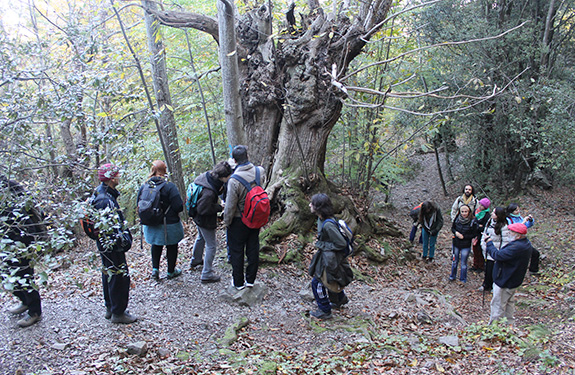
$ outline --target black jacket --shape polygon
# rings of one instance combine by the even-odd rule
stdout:
[[[196,224],[201,227],[207,229],[215,229],[217,226],[217,214],[223,210],[223,208],[219,203],[219,195],[223,188],[223,181],[213,179],[209,172],[206,172],[197,177],[194,181],[195,184],[203,186],[203,188],[198,199],[197,206],[197,214],[193,219]]]
[[[184,207],[184,204],[180,194],[175,184],[171,182],[166,182],[164,186],[161,189],[160,194],[161,206],[163,211],[167,213],[165,214],[166,220],[166,224],[171,224],[178,223],[180,220],[179,213],[183,211]],[[149,179],[157,183],[166,180],[162,177],[156,177],[156,176]],[[137,201],[139,202],[140,198],[144,186],[143,184],[138,193]]]
[[[104,234],[101,233],[97,241],[97,247],[100,252],[121,251],[122,236],[124,235],[128,236],[131,242],[132,237],[128,228],[124,225],[125,219],[124,215],[117,201],[120,194],[116,189],[110,187],[104,183],[102,183],[95,189],[93,207],[98,210],[103,210],[107,208],[113,209],[117,215],[117,223],[115,223],[115,228],[110,233]]]
[[[442,214],[440,209],[438,209],[434,212],[436,216],[429,226],[430,219],[433,217],[433,213],[427,217],[423,217],[423,222],[418,223],[423,226],[421,227],[424,229],[432,236],[437,236],[439,232],[443,226],[444,222]]]
[[[477,236],[477,222],[475,219],[471,219],[468,223],[462,224],[459,220],[460,216],[458,214],[452,224],[451,230],[454,236],[453,239],[453,245],[459,249],[470,248],[471,246],[472,239]],[[459,239],[455,234],[456,231],[462,234],[464,237],[463,239]]]
[[[10,239],[16,242],[21,242],[27,246],[36,240],[44,239],[46,235],[46,228],[42,221],[41,213],[32,207],[34,204],[29,198],[27,191],[21,185],[15,181],[9,180],[4,176],[0,176],[0,218],[0,232],[2,236]]]

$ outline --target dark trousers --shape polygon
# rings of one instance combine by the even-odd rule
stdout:
[[[326,313],[331,313],[331,305],[328,290],[323,284],[320,280],[315,277],[314,276],[311,282],[312,291],[314,295],[315,300],[320,310]]]
[[[486,260],[485,263],[485,273],[483,285],[485,291],[491,291],[493,288],[493,270],[495,262],[492,260]]]
[[[167,268],[167,272],[170,273],[174,272],[178,255],[178,244],[175,244],[166,246]],[[159,269],[160,263],[161,258],[163,250],[163,246],[159,245],[152,245],[151,249],[152,263],[153,268]]]
[[[21,303],[26,306],[28,306],[28,313],[32,316],[42,314],[40,293],[33,287],[33,281],[34,269],[29,264],[29,260],[24,259],[15,263],[11,263],[12,268],[17,266],[18,270],[15,275],[26,280],[26,284],[21,289],[13,291],[13,295],[20,299]]]
[[[103,291],[106,308],[116,315],[122,315],[127,307],[129,298],[130,278],[128,268],[126,261],[125,253],[121,252],[103,252],[101,255],[103,268],[102,271],[102,279]]]
[[[480,238],[476,241],[472,242],[473,260],[473,268],[481,270],[484,270],[485,266],[485,261],[480,243]]]
[[[245,272],[245,282],[254,283],[256,278],[259,265],[259,229],[252,229],[247,227],[241,220],[241,218],[234,218],[227,230],[227,241],[228,245],[234,285],[239,288],[244,285],[244,258],[247,258],[247,266]]]
[[[530,272],[535,273],[539,272],[540,253],[537,249],[533,248],[533,249],[530,262],[529,269]]]

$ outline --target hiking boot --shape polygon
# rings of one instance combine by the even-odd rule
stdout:
[[[107,320],[111,319],[112,315],[112,314],[111,310],[107,308],[106,311],[105,315],[105,319],[107,319]]]
[[[117,324],[129,324],[134,322],[138,319],[136,317],[132,315],[127,312],[124,312],[124,313],[120,315],[112,314],[111,318],[111,322]]]
[[[310,311],[310,316],[314,317],[318,319],[323,320],[331,319],[332,317],[331,312],[325,312],[319,309],[318,309],[314,311]]]
[[[31,326],[40,320],[41,320],[41,315],[37,314],[32,315],[28,314],[25,317],[17,321],[18,326],[22,327],[22,328]]]
[[[9,309],[8,311],[10,314],[17,315],[22,313],[28,310],[28,306],[21,303],[20,305],[14,307]]]
[[[222,279],[221,278],[220,276],[215,276],[215,277],[207,279],[202,279],[200,280],[202,284],[205,284],[218,282]]]
[[[349,302],[349,298],[346,296],[344,296],[342,300],[336,303],[332,302],[331,305],[332,308],[339,309],[343,307],[343,306]]]
[[[167,273],[167,277],[168,279],[172,279],[177,277],[181,275],[182,273],[182,271],[181,270],[176,268],[173,272],[169,272]]]
[[[155,268],[154,267],[151,275],[151,278],[157,281],[158,281],[160,277],[159,274],[159,269]]]

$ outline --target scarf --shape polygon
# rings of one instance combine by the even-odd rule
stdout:
[[[432,215],[429,218],[425,217],[424,220],[424,225],[426,229],[430,230],[432,226],[436,219],[436,211],[434,211]]]
[[[484,217],[489,211],[489,209],[488,209],[481,211],[480,212],[478,208],[476,211],[475,218],[476,216],[477,220],[482,220]]]
[[[471,220],[471,213],[467,218],[464,218],[460,215],[458,215],[458,222],[464,225],[468,224]]]
[[[468,198],[467,199],[464,193],[461,197],[461,200],[464,204],[469,205],[469,204],[474,198],[474,196],[472,195],[468,196],[470,197]]]

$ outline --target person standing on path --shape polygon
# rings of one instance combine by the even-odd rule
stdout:
[[[493,270],[495,261],[486,251],[486,245],[484,237],[486,234],[490,237],[495,247],[499,249],[508,244],[512,239],[511,233],[507,227],[506,209],[502,207],[497,207],[492,211],[490,219],[486,225],[481,241],[481,245],[485,259],[485,271],[484,280],[480,290],[481,291],[491,292],[493,288]]]
[[[313,277],[311,284],[312,290],[318,309],[310,312],[311,316],[323,320],[331,318],[332,303],[330,301],[330,293],[335,301],[332,307],[339,308],[350,301],[342,289],[353,280],[353,273],[346,258],[345,251],[348,243],[341,233],[334,218],[334,209],[330,198],[325,194],[315,194],[312,198],[309,206],[312,213],[318,216],[318,236],[315,245],[317,250],[312,259],[309,269],[309,275]]]
[[[459,208],[465,204],[471,209],[471,213],[475,211],[477,204],[477,200],[475,197],[475,191],[472,185],[469,184],[464,186],[463,194],[456,199],[453,204],[451,210],[451,220],[453,221],[459,212]]]
[[[227,185],[227,191],[224,212],[224,223],[227,229],[227,240],[232,268],[232,284],[238,291],[246,287],[253,287],[259,266],[259,233],[260,229],[251,229],[242,222],[242,215],[244,208],[246,197],[248,191],[241,182],[233,178],[229,178]],[[249,162],[247,146],[239,145],[233,148],[232,153],[232,157],[237,164],[234,173],[248,182],[255,181],[256,177],[256,169],[259,170],[259,175],[261,179],[260,185],[264,185],[264,180],[265,170],[260,166],[256,166]],[[247,266],[244,273],[244,260],[247,256]]]
[[[452,265],[449,280],[454,281],[457,276],[457,270],[459,261],[461,261],[460,280],[463,284],[467,282],[467,262],[471,247],[472,239],[477,236],[477,223],[471,212],[470,207],[466,205],[462,205],[460,208],[460,212],[453,221],[451,230],[453,234],[452,251]]]
[[[521,223],[508,224],[508,228],[512,233],[512,241],[500,249],[496,248],[488,234],[485,239],[487,252],[495,261],[493,273],[494,277],[493,291],[493,295],[491,303],[491,309],[490,324],[502,318],[506,318],[509,324],[514,324],[514,309],[515,303],[514,296],[518,287],[522,284],[528,267],[531,256],[532,248],[530,241],[526,238],[527,228],[525,224]]]
[[[181,270],[176,267],[178,252],[178,244],[184,237],[183,225],[178,214],[183,211],[184,204],[180,194],[175,184],[167,180],[167,166],[162,160],[157,160],[152,163],[149,179],[140,189],[138,193],[138,202],[140,201],[144,188],[146,184],[153,184],[160,187],[160,207],[164,215],[164,223],[157,225],[143,225],[143,231],[146,242],[151,245],[152,270],[152,279],[159,280],[160,276],[159,272],[160,262],[164,246],[166,247],[167,267],[167,278],[172,279],[181,275]]]
[[[5,246],[0,257],[2,261],[0,272],[4,275],[17,278],[13,285],[12,294],[20,300],[20,304],[8,310],[10,314],[17,315],[27,312],[26,316],[17,321],[17,325],[23,328],[34,324],[41,320],[42,311],[40,295],[34,284],[34,269],[31,263],[31,259],[34,254],[34,249],[29,246],[36,242],[38,236],[46,233],[45,226],[41,224],[42,218],[26,208],[28,202],[26,190],[17,182],[0,175],[0,223],[0,236]]]
[[[212,266],[215,255],[217,251],[216,230],[217,226],[217,214],[223,210],[223,206],[219,203],[219,196],[222,192],[225,184],[232,173],[232,169],[228,162],[224,161],[217,164],[212,170],[198,176],[194,181],[195,185],[202,186],[201,192],[198,198],[196,209],[196,214],[193,218],[198,230],[197,237],[193,247],[193,254],[191,262],[191,269],[198,265],[203,264],[203,268],[200,279],[202,283],[211,283],[220,281],[221,277],[214,272]]]
[[[426,201],[421,206],[419,218],[419,223],[422,228],[422,236],[423,246],[422,259],[432,262],[435,256],[435,247],[438,234],[444,223],[442,214],[440,209],[434,202]]]
[[[483,254],[481,247],[481,238],[486,224],[490,218],[489,209],[491,202],[488,198],[482,198],[478,203],[477,208],[474,215],[477,223],[477,236],[472,241],[473,261],[471,269],[473,271],[483,271],[485,267],[485,262]]]
[[[129,241],[131,246],[131,235],[126,226],[124,215],[117,201],[120,194],[116,188],[119,184],[120,174],[120,168],[110,162],[99,167],[98,172],[98,178],[102,182],[96,189],[94,194],[93,207],[103,213],[112,224],[113,233],[100,233],[96,243],[102,259],[102,284],[106,310],[105,319],[111,319],[111,323],[128,324],[135,322],[138,318],[128,313],[127,308],[129,299],[130,277],[125,254],[126,249],[122,244],[122,234],[129,235]]]

